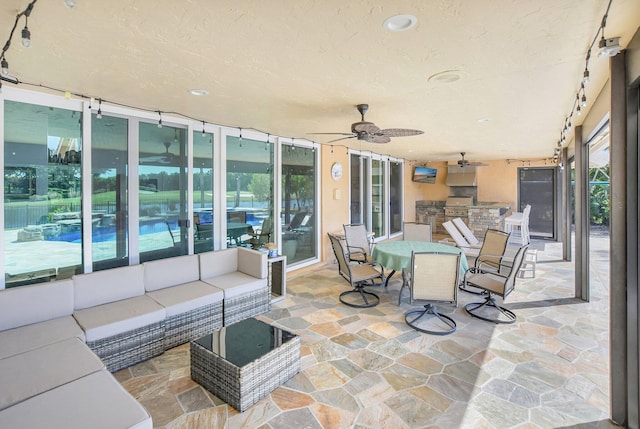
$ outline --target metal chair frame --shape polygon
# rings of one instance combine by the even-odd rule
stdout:
[[[513,312],[505,307],[498,305],[495,300],[494,295],[498,295],[504,299],[514,290],[517,276],[522,264],[528,245],[520,247],[515,256],[511,267],[505,266],[509,268],[509,272],[506,276],[498,272],[489,272],[465,273],[464,282],[465,286],[469,284],[484,291],[485,300],[481,302],[468,303],[465,307],[466,312],[473,317],[498,324],[510,324],[515,322],[517,316]],[[506,317],[506,321],[496,318],[484,317],[476,312],[483,307],[492,307],[496,309],[498,313],[498,318],[501,314]]]
[[[405,315],[405,321],[409,326],[418,331],[434,335],[446,335],[454,333],[457,328],[456,322],[450,317],[439,312],[433,301],[444,302],[451,302],[457,306],[457,287],[459,279],[459,272],[460,254],[433,252],[412,252],[411,262],[410,297],[411,305],[416,300],[426,300],[431,302],[424,305],[424,309],[408,311]],[[431,330],[420,327],[417,322],[424,317],[435,317],[445,324],[448,329],[440,330]],[[422,289],[418,290],[417,283],[423,284],[428,282],[435,282]]]
[[[362,308],[366,308],[373,307],[379,304],[380,300],[378,295],[365,289],[365,285],[381,285],[384,280],[384,268],[376,262],[352,264],[348,262],[340,238],[328,233],[333,250],[337,260],[339,273],[345,280],[349,282],[353,289],[348,291],[342,292],[339,296],[339,300],[344,304],[351,307]],[[355,304],[346,300],[345,296],[356,294],[362,298],[363,304]],[[378,284],[374,281],[379,278]]]
[[[510,234],[503,231],[492,229],[488,229],[482,242],[482,246],[474,262],[474,266],[468,270],[473,273],[477,272],[498,271],[504,266],[503,262],[504,256],[508,243]],[[463,282],[458,288],[466,292],[478,295],[483,293],[469,289]]]
[[[366,228],[363,224],[345,224],[343,225],[345,236],[344,234],[346,245],[346,252],[348,260],[351,261],[361,263],[367,263],[372,261],[372,244],[369,240]]]

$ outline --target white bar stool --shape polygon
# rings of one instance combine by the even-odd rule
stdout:
[[[505,232],[513,233],[514,228],[517,228],[519,230],[521,238],[521,242],[523,246],[529,244],[530,240],[529,231],[529,216],[531,208],[531,205],[526,205],[525,209],[521,212],[514,212],[504,220],[505,224]]]

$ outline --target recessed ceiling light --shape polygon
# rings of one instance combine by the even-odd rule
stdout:
[[[76,1],[74,0],[64,0],[64,3],[67,8],[71,9],[75,9],[77,6]]]
[[[207,90],[201,89],[191,89],[190,88],[189,93],[196,96],[205,96],[209,94]]]
[[[480,118],[476,121],[479,123],[485,123],[490,121],[490,119],[486,118]]]
[[[399,32],[408,30],[414,27],[417,23],[417,19],[414,15],[406,14],[400,14],[387,18],[384,22],[383,27],[387,30],[393,32]]]
[[[452,83],[460,79],[461,77],[459,70],[448,70],[431,75],[428,79],[429,82]]]

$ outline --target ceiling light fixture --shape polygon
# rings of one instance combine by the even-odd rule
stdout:
[[[191,89],[190,88],[189,93],[195,96],[206,96],[210,93],[207,90],[203,89]]]
[[[431,75],[427,80],[430,82],[451,83],[456,81],[460,79],[461,75],[459,74],[459,70],[448,70]]]
[[[417,19],[414,15],[406,14],[398,14],[400,15],[395,15],[388,18],[384,21],[383,26],[387,31],[394,32],[400,32],[408,30],[414,27],[417,23]]]
[[[76,1],[74,0],[64,0],[64,5],[69,9],[75,9],[77,6]]]

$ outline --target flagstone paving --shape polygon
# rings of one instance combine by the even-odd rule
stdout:
[[[458,331],[450,336],[439,337],[416,332],[404,323],[404,313],[412,307],[406,302],[397,306],[400,278],[392,279],[388,289],[376,288],[382,300],[378,307],[363,310],[343,306],[337,296],[348,287],[333,265],[289,276],[287,300],[274,304],[271,311],[257,318],[302,336],[302,371],[242,414],[191,380],[189,372],[189,346],[182,345],[148,361],[115,373],[118,381],[148,409],[157,428],[257,428],[261,429],[338,428],[518,428],[525,429],[567,427],[596,428],[616,427],[609,421],[608,312],[607,272],[606,259],[593,264],[592,300],[588,303],[573,299],[573,264],[565,262],[538,262],[535,279],[518,279],[516,289],[505,301],[505,305],[514,310],[518,318],[516,324],[499,326],[469,317],[462,307],[478,298],[461,291],[457,309],[439,308],[458,322]]]

